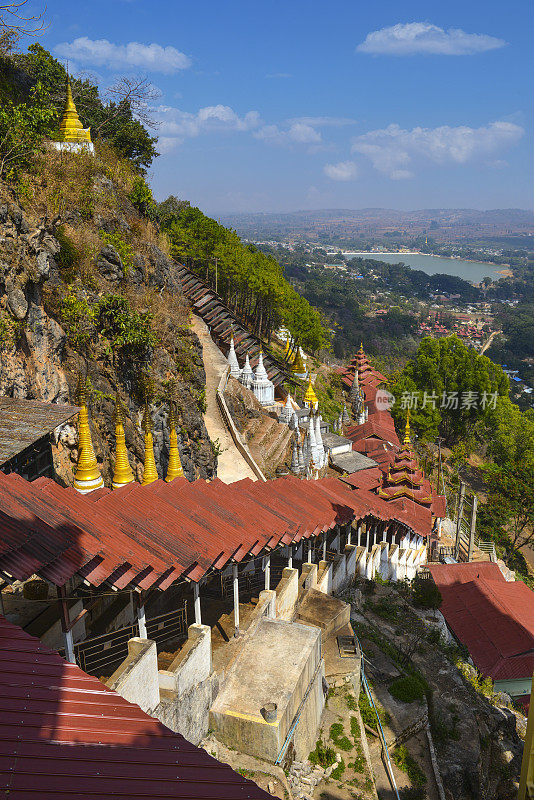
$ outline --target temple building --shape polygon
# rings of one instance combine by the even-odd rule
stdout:
[[[58,140],[51,143],[58,151],[77,152],[83,151],[94,153],[94,147],[92,142],[89,128],[84,129],[80,120],[72,96],[70,80],[68,78],[67,83],[67,93],[65,107],[59,128],[58,135]]]

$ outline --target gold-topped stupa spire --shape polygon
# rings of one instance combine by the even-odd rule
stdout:
[[[306,368],[303,362],[302,356],[300,350],[300,346],[297,345],[296,352],[294,358],[292,362],[291,367],[292,372],[297,374],[304,375],[306,372]]]
[[[304,401],[305,405],[308,405],[310,409],[316,409],[318,405],[318,399],[314,391],[312,383],[311,377],[310,375],[307,388],[304,397]]]
[[[176,421],[173,402],[171,400],[169,407],[169,413],[168,422],[170,430],[169,436],[170,438],[170,443],[168,467],[165,481],[170,482],[176,478],[185,476],[182,467],[178,445],[176,429]]]
[[[410,420],[410,410],[408,407],[406,421],[404,441],[403,440],[404,445],[409,446],[411,445],[411,441]]]
[[[59,141],[63,142],[78,143],[91,143],[90,129],[84,129],[81,123],[73,100],[70,79],[67,77],[67,94],[64,112],[59,128]]]
[[[100,488],[104,485],[93,448],[89,423],[89,417],[86,399],[86,385],[80,373],[77,392],[77,397],[80,408],[78,419],[78,457],[77,466],[74,478],[74,488],[79,492],[84,494]]]
[[[146,401],[143,421],[145,448],[144,469],[141,484],[144,486],[158,480],[158,475],[155,462],[152,431],[152,427],[148,403]]]
[[[117,489],[134,481],[132,470],[129,461],[125,438],[125,433],[123,424],[124,418],[124,409],[117,392],[115,407],[116,441],[116,452],[115,465],[112,483],[112,488]]]

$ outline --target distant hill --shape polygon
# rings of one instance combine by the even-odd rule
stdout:
[[[381,208],[302,210],[286,213],[227,214],[220,219],[223,224],[235,228],[240,235],[256,239],[274,239],[291,237],[326,241],[330,238],[381,238],[410,239],[427,234],[437,241],[467,240],[534,236],[534,211],[518,209],[495,209],[487,210],[465,209],[427,209],[408,211]]]

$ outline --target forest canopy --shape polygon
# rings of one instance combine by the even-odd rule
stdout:
[[[296,343],[313,352],[329,345],[329,333],[323,324],[319,313],[284,278],[283,271],[276,259],[263,253],[253,245],[243,243],[235,231],[223,226],[188,204],[171,197],[156,207],[153,212],[169,237],[173,256],[191,269],[219,293],[228,307],[257,335],[268,339],[281,326],[287,327]]]

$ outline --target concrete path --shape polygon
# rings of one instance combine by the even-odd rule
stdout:
[[[210,438],[214,443],[218,442],[222,451],[218,457],[217,477],[226,483],[232,483],[247,477],[257,481],[257,477],[236,447],[223,419],[216,400],[216,392],[221,378],[227,367],[227,362],[223,355],[211,338],[207,325],[197,316],[192,313],[192,328],[199,338],[202,346],[203,359],[206,376],[206,402],[207,408],[203,418]]]

